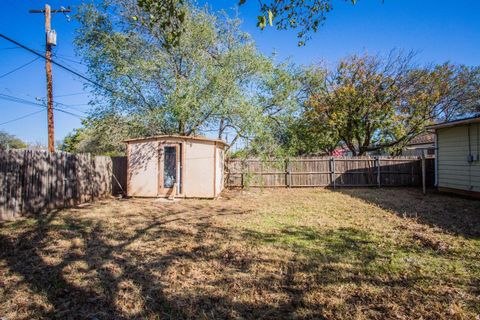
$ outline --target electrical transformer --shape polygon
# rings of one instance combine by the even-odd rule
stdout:
[[[49,30],[47,33],[47,44],[49,45],[56,46],[57,42],[57,35],[55,30]]]

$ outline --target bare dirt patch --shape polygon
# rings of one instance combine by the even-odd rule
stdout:
[[[2,224],[0,228],[0,315],[9,319],[53,318],[78,319],[293,319],[475,319],[480,313],[480,202],[435,194],[424,197],[415,189],[360,189],[335,191],[320,189],[295,189],[291,190],[257,190],[228,192],[219,200],[186,200],[170,203],[146,199],[108,200],[87,206],[56,212],[36,218],[28,218]]]

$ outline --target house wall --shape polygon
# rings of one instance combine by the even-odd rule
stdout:
[[[188,197],[211,198],[215,197],[214,186],[214,156],[215,146],[213,142],[201,141],[186,141],[184,144],[185,152],[184,167],[185,165],[184,176],[184,196]]]
[[[215,192],[217,197],[220,194],[224,188],[224,148],[217,146],[216,149],[217,154],[216,157],[216,163],[215,168],[216,172],[215,177],[216,182],[215,185]]]
[[[437,155],[438,183],[438,187],[445,190],[454,189],[470,192],[480,192],[480,161],[468,162],[469,148],[468,125],[460,126],[446,128],[437,129]],[[472,124],[470,127],[470,153],[476,157],[480,153],[479,147],[480,145],[480,124]]]
[[[128,182],[127,191],[129,196],[135,196],[156,197],[158,192],[158,141],[147,141],[145,142],[135,142],[127,144],[128,160]]]

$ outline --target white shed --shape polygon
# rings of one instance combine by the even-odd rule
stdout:
[[[221,140],[210,139],[203,137],[196,137],[164,135],[158,136],[126,140],[127,146],[127,196],[150,197],[168,197],[172,196],[188,198],[216,198],[224,188],[224,155],[226,143]]]
[[[449,192],[478,197],[480,197],[480,117],[473,117],[471,118],[442,123],[431,126],[427,129],[432,130],[436,133],[435,141],[436,149],[435,155],[436,155],[435,165],[436,171],[436,185],[440,191]]]

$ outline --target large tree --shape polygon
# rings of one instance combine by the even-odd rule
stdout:
[[[275,64],[273,60],[259,53],[250,37],[239,30],[239,21],[224,15],[211,14],[206,8],[184,7],[183,30],[175,46],[168,45],[169,32],[154,20],[133,0],[118,0],[103,6],[83,5],[77,16],[80,24],[75,41],[79,52],[88,68],[88,73],[99,85],[92,85],[95,107],[85,126],[84,136],[96,146],[104,145],[103,152],[122,149],[121,138],[162,134],[173,134],[186,135],[207,134],[222,138],[229,136],[231,142],[242,140],[254,140],[257,144],[259,135],[265,137],[262,141],[268,141],[268,130],[283,117],[292,117],[296,107],[295,94],[298,83],[287,64]],[[150,19],[148,24],[141,22],[146,19]],[[111,142],[114,136],[117,142]]]
[[[479,69],[447,64],[437,66],[419,67],[414,62],[414,53],[405,54],[395,51],[385,58],[366,55],[360,56],[354,55],[342,60],[332,71],[321,67],[310,70],[307,78],[308,98],[306,104],[305,120],[313,127],[320,127],[338,137],[340,142],[348,147],[354,155],[362,155],[367,152],[388,149],[394,154],[412,139],[424,131],[425,126],[435,121],[448,120],[470,112],[478,103],[480,95],[480,77]]]
[[[21,139],[4,131],[0,131],[0,150],[13,149],[25,148],[28,146]]]

